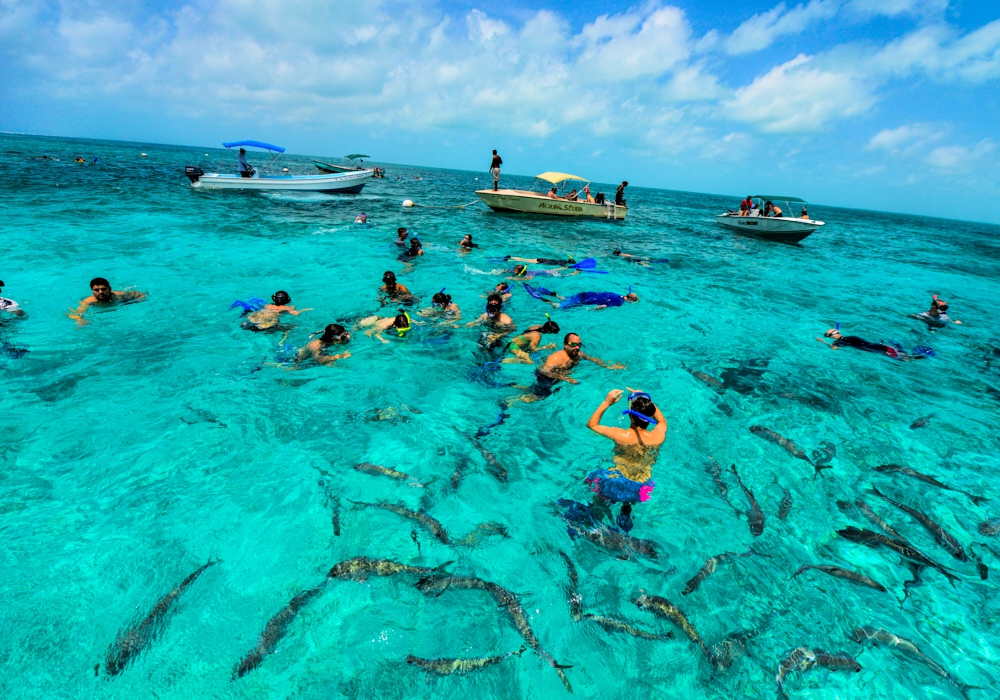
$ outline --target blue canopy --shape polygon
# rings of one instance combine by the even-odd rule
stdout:
[[[248,146],[261,148],[282,153],[286,150],[282,147],[253,140],[245,140],[247,141],[242,141],[223,143],[222,145],[227,149],[235,147]]]

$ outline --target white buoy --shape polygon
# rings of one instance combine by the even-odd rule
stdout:
[[[413,201],[409,199],[407,199],[403,201],[402,206],[405,207],[413,207],[414,205]]]
[[[145,153],[141,153],[141,157],[147,157],[147,154]]]
[[[285,172],[285,173],[289,172],[287,168],[283,168],[283,172]]]
[[[478,177],[476,177],[475,180],[478,181]]]
[[[209,154],[207,153],[205,154],[206,158]]]

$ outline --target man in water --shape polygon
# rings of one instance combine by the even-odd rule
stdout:
[[[867,341],[857,336],[843,336],[838,329],[832,328],[824,332],[824,337],[833,338],[833,342],[828,344],[824,339],[818,337],[815,339],[834,350],[844,347],[852,348],[883,355],[904,361],[908,361],[925,358],[929,355],[922,353],[908,354],[886,344]]]
[[[630,427],[625,429],[600,425],[600,421],[608,408],[619,401],[623,392],[613,388],[587,421],[587,427],[597,433],[612,440],[615,444],[613,451],[614,468],[595,470],[589,474],[586,481],[600,498],[622,505],[616,523],[625,532],[632,530],[631,510],[634,503],[647,501],[655,485],[651,478],[651,471],[667,431],[667,423],[662,413],[647,393],[630,389],[629,408],[621,412],[630,418]]]
[[[500,167],[502,164],[502,159],[498,154],[495,148],[492,152],[492,158],[489,172],[492,174],[494,183],[494,191],[498,191],[498,183],[500,175]]]
[[[555,308],[564,309],[573,308],[577,306],[593,306],[595,310],[601,310],[610,307],[618,307],[627,302],[632,303],[638,302],[640,298],[630,290],[626,295],[609,292],[583,292],[575,294],[568,298],[564,299],[560,296],[561,302],[550,302]]]
[[[10,314],[21,317],[25,314],[18,303],[11,299],[0,297],[0,314]],[[2,293],[2,289],[4,285],[3,281],[0,281],[0,293]],[[0,315],[0,321],[3,321],[4,316]]]
[[[452,301],[452,295],[445,294],[445,290],[443,287],[442,290],[432,296],[432,306],[421,310],[418,314],[423,317],[429,317],[456,321],[461,319],[461,311],[457,304]]]
[[[408,246],[407,239],[408,234],[408,230],[404,227],[397,228],[397,239],[395,239],[394,243],[399,246],[404,247]]]
[[[932,303],[928,311],[917,314],[913,314],[910,316],[926,323],[930,331],[933,332],[938,328],[946,327],[950,323],[961,325],[963,323],[959,320],[952,321],[946,313],[949,307],[946,301],[938,298],[936,294],[932,296]]]
[[[627,206],[626,201],[624,198],[624,189],[629,185],[628,181],[623,181],[618,187],[616,191],[615,200],[615,204],[619,206]]]
[[[402,309],[398,309],[398,314],[394,317],[386,317],[372,316],[361,319],[358,323],[358,328],[367,328],[365,335],[369,337],[373,335],[383,343],[387,344],[391,341],[386,340],[381,334],[387,331],[395,330],[400,338],[404,337],[407,332],[412,329],[412,321],[407,312]]]
[[[378,290],[386,295],[388,301],[412,304],[416,300],[408,288],[404,285],[397,283],[395,274],[390,271],[386,271],[383,275],[382,280],[384,284]]]
[[[626,365],[618,364],[608,364],[598,358],[584,354],[581,349],[582,345],[580,337],[574,333],[569,333],[564,338],[563,348],[551,354],[546,360],[543,366],[537,369],[535,375],[536,379],[535,384],[530,387],[531,393],[520,398],[525,402],[532,402],[552,394],[557,383],[563,381],[573,384],[579,384],[578,380],[571,378],[568,373],[583,360],[587,360],[607,369],[616,370],[624,370]]]
[[[109,281],[101,276],[90,281],[90,286],[92,294],[81,301],[77,308],[66,315],[76,321],[78,327],[89,323],[83,317],[90,306],[95,305],[106,307],[118,304],[144,300],[146,295],[138,291],[113,291]]]
[[[512,295],[510,284],[506,282],[500,282],[495,287],[493,292],[488,292],[489,295],[494,293],[500,295],[502,302],[505,303],[510,302]]]
[[[311,359],[322,365],[330,365],[341,359],[345,359],[351,356],[349,351],[337,354],[329,354],[330,346],[349,343],[350,339],[350,332],[343,326],[339,324],[328,324],[320,337],[312,340],[299,350],[295,359],[296,366],[302,362]]]
[[[480,245],[473,243],[472,234],[465,234],[459,243],[463,250],[464,251],[469,251],[474,248],[478,248]]]
[[[280,323],[280,316],[286,313],[293,316],[297,316],[313,309],[309,308],[298,310],[291,303],[291,299],[287,292],[280,290],[271,296],[272,303],[266,305],[260,309],[248,315],[241,327],[245,330],[249,330],[253,332],[264,332],[289,331],[291,328]]]
[[[464,327],[469,327],[479,324],[486,326],[488,330],[481,342],[488,348],[496,347],[501,339],[516,329],[516,326],[510,317],[502,311],[502,300],[499,294],[491,294],[487,300],[486,311],[476,319],[468,323]]]
[[[244,148],[240,148],[238,158],[238,171],[242,178],[248,178],[252,177],[252,167],[247,163],[246,156],[246,152]]]

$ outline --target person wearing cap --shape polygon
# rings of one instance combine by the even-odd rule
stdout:
[[[252,177],[252,167],[247,163],[246,156],[246,152],[244,148],[240,148],[238,158],[238,170],[242,178],[248,178]]]
[[[91,280],[90,285],[92,295],[82,300],[76,309],[72,309],[67,316],[75,320],[79,327],[89,323],[82,317],[91,306],[111,306],[115,304],[144,300],[146,295],[138,291],[116,291],[112,290],[110,283],[107,279],[99,277]]]
[[[930,331],[933,332],[938,328],[946,327],[950,322],[961,326],[962,322],[959,320],[953,320],[948,316],[947,311],[949,307],[946,301],[940,298],[935,294],[932,298],[932,303],[928,311],[917,314],[913,314],[910,316],[926,323]]]
[[[20,317],[24,316],[24,312],[18,303],[11,299],[0,297],[0,314],[10,314]],[[0,293],[4,285],[4,281],[0,281]],[[0,321],[3,321],[4,316],[0,315]]]

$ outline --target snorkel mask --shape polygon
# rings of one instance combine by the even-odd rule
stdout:
[[[272,302],[276,305],[286,305],[290,303],[290,297],[285,291],[279,291],[271,296]]]
[[[651,417],[638,412],[631,408],[631,404],[638,398],[645,398],[652,403],[651,398],[648,393],[642,392],[631,392],[628,398],[630,408],[622,411],[623,416],[627,415],[635,418],[643,422],[654,426],[658,424],[658,421]]]

